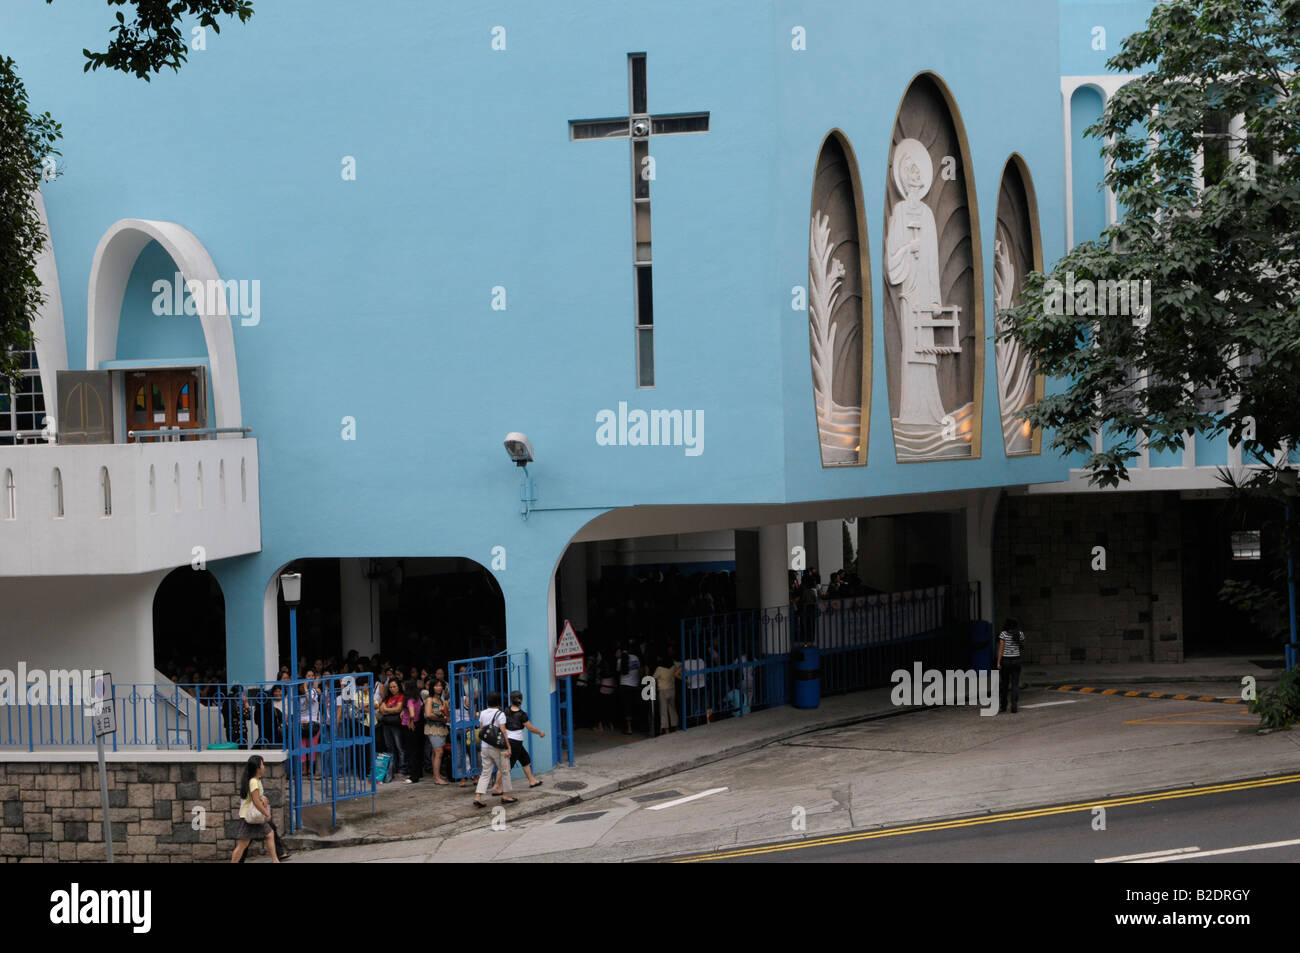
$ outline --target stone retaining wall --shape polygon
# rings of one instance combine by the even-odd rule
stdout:
[[[115,862],[156,862],[229,861],[239,824],[238,784],[244,764],[231,761],[213,763],[197,760],[179,761],[108,761],[109,797]],[[104,861],[103,816],[98,766],[95,761],[28,761],[0,762],[0,861]],[[267,761],[262,779],[280,831],[285,834],[285,807],[288,803],[284,766]],[[265,856],[265,844],[254,844],[248,848],[252,859]]]

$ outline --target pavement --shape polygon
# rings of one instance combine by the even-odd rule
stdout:
[[[1255,734],[1256,719],[1237,705],[1217,720],[1194,714],[1207,706],[1181,701],[1077,695],[1034,690],[1051,684],[1099,685],[1238,696],[1243,675],[1264,684],[1281,673],[1242,657],[1169,664],[1026,666],[1023,681],[1030,688],[1021,702],[1038,704],[1037,723],[1052,730],[1028,733],[1027,710],[1016,716],[980,717],[974,710],[894,706],[889,687],[825,698],[816,710],[801,710],[786,706],[630,744],[615,736],[591,752],[580,750],[574,767],[561,766],[541,774],[543,786],[530,790],[518,779],[514,791],[520,802],[493,813],[473,807],[473,789],[423,783],[382,785],[372,805],[369,797],[339,804],[339,828],[330,831],[328,806],[306,809],[303,830],[288,839],[293,850],[310,852],[412,841],[440,844],[486,828],[496,814],[514,828],[544,821],[546,816],[582,804],[611,801],[667,778],[683,778],[726,769],[728,764],[761,764],[775,753],[759,750],[781,744],[781,752],[817,750],[841,729],[847,739],[845,749],[873,749],[887,735],[886,750],[913,755],[872,781],[873,801],[881,792],[898,801],[891,810],[872,810],[872,823],[913,820],[976,805],[984,811],[1072,796],[1081,790],[1081,770],[1102,781],[1099,794],[1125,792],[1131,784],[1145,790],[1258,776],[1269,763],[1300,770],[1300,733],[1277,733],[1268,740]],[[1015,772],[1026,780],[1012,793],[995,781],[1010,765],[982,762],[989,744],[1016,726],[1011,754]],[[1216,723],[1216,727],[1151,732],[1135,747],[1133,725],[1174,715],[1190,705],[1188,718]],[[1071,764],[1067,755],[1079,729],[1089,733],[1081,753],[1089,767]],[[1139,718],[1111,717],[1121,710],[1071,704],[1068,699],[1131,706]],[[1109,716],[1084,725],[1085,711]],[[1223,751],[1185,745],[1228,745]]]

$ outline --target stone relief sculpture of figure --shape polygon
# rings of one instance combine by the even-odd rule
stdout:
[[[1017,413],[1031,402],[1034,384],[1033,365],[1028,356],[1023,354],[1019,342],[999,337],[995,345],[1001,419],[1006,453],[1027,453],[1032,450],[1031,431],[1027,423],[1016,418]],[[1008,326],[1001,313],[1013,305],[1016,275],[1010,247],[1011,237],[1000,223],[995,234],[994,257],[994,294],[997,311],[997,328],[1000,333]]]
[[[902,342],[901,387],[898,425],[942,427],[946,413],[940,393],[938,377],[939,356],[960,351],[958,335],[959,307],[942,303],[937,231],[934,216],[924,200],[933,182],[933,164],[927,148],[915,139],[904,139],[895,147],[892,178],[901,200],[894,205],[886,233],[887,281],[898,288],[900,303],[899,324]]]
[[[834,257],[829,216],[815,210],[810,227],[810,267],[809,302],[810,338],[815,398],[821,451],[824,465],[852,465],[858,462],[862,409],[860,405],[842,405],[833,398],[837,349],[845,347],[845,342],[837,339],[837,327],[832,321],[846,272],[843,264]]]

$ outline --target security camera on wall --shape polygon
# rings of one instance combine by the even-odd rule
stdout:
[[[504,441],[504,446],[511,459],[517,466],[522,467],[534,461],[534,451],[531,443],[524,433],[512,432],[507,435]]]

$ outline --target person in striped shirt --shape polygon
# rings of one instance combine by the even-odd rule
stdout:
[[[1018,709],[1022,653],[1025,637],[1016,618],[1007,618],[999,636],[997,662],[997,667],[1000,673],[999,682],[1000,712],[1007,711],[1009,695],[1011,713],[1016,713]]]

